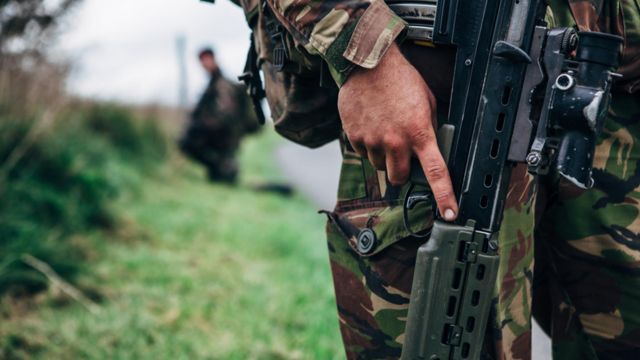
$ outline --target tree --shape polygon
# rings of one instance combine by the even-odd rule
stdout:
[[[60,18],[70,10],[73,6],[82,0],[0,0],[0,53],[13,53],[38,50],[43,47],[46,43],[48,36],[58,23]]]

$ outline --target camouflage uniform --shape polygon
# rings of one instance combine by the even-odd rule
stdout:
[[[640,5],[637,0],[550,0],[550,22],[557,27],[578,25],[580,29],[625,34],[626,39],[622,72],[625,78],[617,83],[610,113],[596,152],[595,189],[580,190],[552,175],[536,181],[521,164],[514,169],[500,236],[500,265],[493,319],[494,326],[488,334],[487,354],[506,359],[527,359],[531,357],[531,317],[533,312],[553,340],[554,357],[560,359],[630,359],[640,355],[640,192],[640,96]],[[328,214],[327,235],[340,324],[347,357],[351,359],[397,358],[401,353],[416,251],[423,241],[408,236],[403,226],[401,200],[407,188],[390,185],[384,172],[376,171],[368,161],[356,154],[342,134],[341,139],[343,158],[337,207]],[[406,26],[382,1],[353,0],[349,1],[267,0],[268,5],[288,30],[297,47],[324,60],[339,87],[354,66],[373,68]],[[451,56],[444,49],[420,48],[411,44],[403,44],[403,52],[418,69],[435,93],[440,111],[447,108]],[[430,207],[412,213],[414,228],[428,229],[432,221]],[[260,9],[248,1],[242,4],[245,9]],[[326,116],[334,117],[333,109],[326,107]]]
[[[248,106],[246,96],[243,89],[224,78],[221,73],[218,71],[212,75],[209,83],[198,103],[192,112],[190,122],[184,134],[180,140],[180,147],[185,154],[206,166],[210,180],[233,182],[236,178],[238,170],[235,155],[243,135],[257,130],[257,122],[248,110]]]
[[[622,65],[619,70],[625,77],[616,84],[604,132],[598,142],[594,163],[594,189],[584,191],[555,176],[540,179],[536,209],[535,273],[533,287],[533,315],[552,337],[554,357],[560,359],[640,359],[640,204],[638,197],[640,166],[640,40],[640,3],[636,0],[614,1],[569,1],[571,11],[552,2],[556,21],[563,25],[572,25],[574,20],[580,29],[624,34],[626,38]]]

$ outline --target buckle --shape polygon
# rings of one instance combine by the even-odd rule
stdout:
[[[286,48],[283,43],[285,42],[283,40],[282,43],[277,43],[273,49],[272,64],[276,71],[282,71],[288,59],[288,56]]]
[[[285,31],[282,25],[271,11],[268,4],[265,2],[263,6],[265,17],[265,25],[266,31],[274,44],[272,59],[272,64],[276,71],[282,71],[289,59],[289,55],[287,49],[287,45],[285,39]]]

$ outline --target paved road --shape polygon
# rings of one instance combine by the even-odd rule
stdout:
[[[317,149],[310,149],[291,143],[279,147],[276,152],[276,157],[279,165],[294,187],[310,199],[318,206],[322,209],[329,210],[333,209],[337,195],[338,179],[341,163],[341,156],[338,143],[334,142]]]
[[[334,207],[337,190],[341,159],[338,145],[335,141],[318,149],[312,150],[290,143],[283,145],[276,150],[276,157],[279,165],[294,187],[303,193],[322,209],[330,209]],[[551,359],[551,344],[549,339],[542,331],[534,322],[532,360],[544,360]]]

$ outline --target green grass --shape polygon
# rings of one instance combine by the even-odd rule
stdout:
[[[278,140],[270,133],[246,141],[242,154],[243,174],[242,185],[236,188],[206,183],[204,172],[184,160],[175,158],[155,176],[145,180],[140,194],[122,197],[113,205],[121,220],[114,230],[79,236],[75,242],[87,247],[89,270],[77,280],[80,288],[100,299],[101,312],[94,315],[53,288],[33,299],[18,300],[5,297],[0,304],[0,358],[177,359],[328,359],[344,357],[339,335],[324,233],[324,219],[310,203],[298,196],[287,198],[251,191],[245,184],[279,178],[271,155]]]
[[[58,113],[45,131],[35,132],[41,118],[36,115],[16,115],[0,111],[0,293],[36,293],[47,288],[46,279],[19,260],[24,253],[40,258],[72,282],[84,267],[85,251],[71,241],[75,236],[97,229],[114,229],[118,218],[112,206],[116,199],[136,193],[144,178],[152,175],[168,158],[167,138],[156,120],[135,117],[129,109],[114,105],[89,103],[72,106]]]

